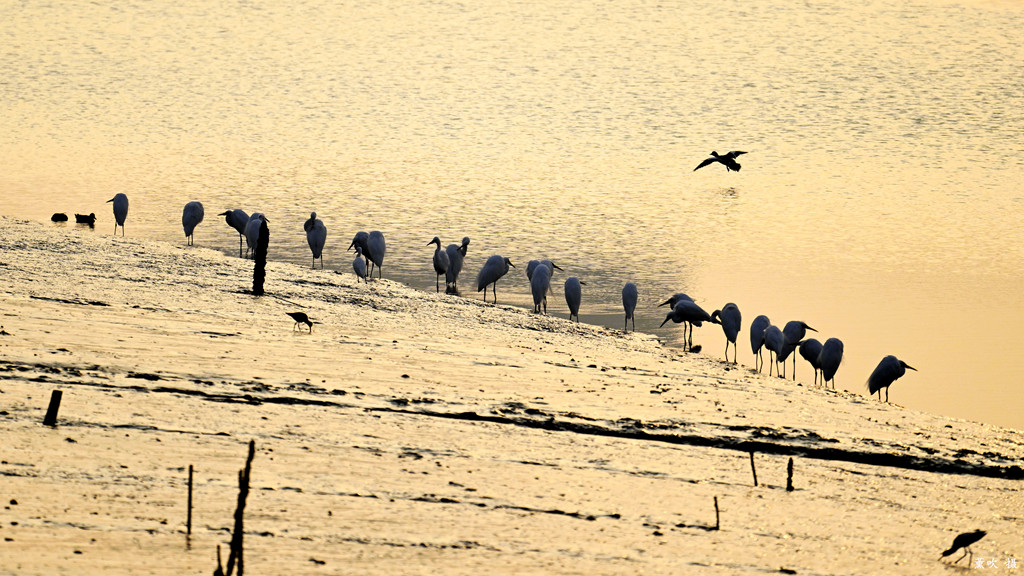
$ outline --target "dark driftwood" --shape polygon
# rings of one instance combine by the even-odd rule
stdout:
[[[753,478],[753,483],[756,488],[758,483],[755,464],[754,459],[754,453],[752,450],[750,453],[750,462],[752,470]]]
[[[794,466],[793,459],[791,456],[788,461],[787,487],[786,488],[787,491],[794,491],[793,481],[792,483]]]
[[[259,296],[263,295],[264,291],[264,287],[266,260],[269,242],[269,230],[267,226],[266,221],[262,221],[254,257],[255,263],[253,279],[253,294]]]
[[[47,412],[44,418],[43,424],[47,426],[56,426],[58,413],[62,396],[62,390],[53,390],[51,396]]]
[[[255,451],[254,442],[250,440],[247,460],[244,469],[239,472],[239,488],[238,501],[235,513],[235,523],[230,544],[230,549],[226,571],[221,567],[220,549],[218,545],[218,556],[217,567],[213,576],[232,576],[237,562],[237,576],[243,576],[244,572],[243,538],[244,524],[243,520],[245,504],[249,491],[249,485],[251,466]]]
[[[717,496],[714,497],[714,502],[716,517],[716,522],[714,530],[719,530],[720,526],[719,509]]]

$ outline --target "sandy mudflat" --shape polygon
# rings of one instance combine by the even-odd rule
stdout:
[[[981,527],[990,534],[972,548],[976,557],[998,562],[984,573],[1024,573],[1024,448],[1021,432],[915,412],[859,395],[800,386],[722,363],[718,358],[664,349],[651,335],[622,333],[480,302],[478,293],[464,298],[420,292],[386,280],[357,285],[353,275],[269,263],[267,297],[250,296],[252,263],[202,248],[110,236],[94,231],[0,218],[0,371],[0,538],[0,574],[211,574],[217,543],[226,543],[247,443],[256,440],[252,493],[246,511],[246,572],[250,574],[764,574],[786,569],[799,574],[933,574],[951,571],[936,560],[955,534]],[[185,537],[187,468],[197,468],[191,547]],[[58,427],[41,425],[52,389],[64,392]],[[311,333],[298,333],[284,312],[301,309],[320,322]],[[703,327],[696,336],[717,353],[723,340],[718,327]],[[785,490],[787,460],[795,460],[794,492]],[[715,496],[721,509],[721,530],[712,531]],[[750,451],[755,451],[759,486],[753,486]]]

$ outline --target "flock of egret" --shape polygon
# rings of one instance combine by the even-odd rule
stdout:
[[[785,361],[793,355],[793,377],[795,381],[796,351],[814,368],[816,385],[820,374],[822,385],[833,382],[843,357],[843,342],[837,338],[829,338],[823,343],[814,338],[806,338],[807,331],[817,331],[803,321],[789,321],[780,329],[766,316],[759,314],[750,325],[750,340],[755,369],[760,373],[764,364],[762,349],[769,351],[769,375],[773,375],[772,364],[780,377],[785,378]],[[683,324],[684,350],[699,351],[692,346],[693,329],[706,322],[720,325],[726,337],[725,358],[728,363],[730,343],[733,348],[733,364],[738,363],[736,344],[743,318],[738,306],[732,302],[709,314],[684,293],[676,293],[659,305],[671,307],[661,326],[670,321]],[[353,238],[348,248],[356,253],[352,266],[356,276],[365,282],[376,270],[380,279],[387,245],[381,231],[359,231]],[[441,239],[435,236],[426,246],[436,245],[432,258],[436,290],[440,292],[440,276],[445,276],[446,293],[458,294],[458,281],[471,238],[463,237],[461,244],[450,244],[442,249]],[[546,313],[553,272],[563,270],[551,261],[538,259],[528,262],[526,272],[536,313]],[[243,210],[233,209],[218,214],[239,234],[239,257],[243,256],[242,245],[243,237],[248,247],[246,254],[255,250],[262,222],[269,222],[262,213],[247,214]],[[890,355],[883,358],[867,379],[868,391],[873,395],[885,389],[888,403],[888,387],[909,370],[917,370],[895,356]],[[495,303],[497,303],[497,283],[514,265],[507,256],[491,255],[477,274],[477,288],[487,302],[487,288],[491,287]],[[304,226],[314,269],[318,258],[323,269],[323,255],[328,229],[313,211]],[[574,276],[567,279],[564,285],[565,299],[570,312],[569,319],[578,322],[584,282]],[[203,221],[204,209],[200,201],[187,202],[183,210],[182,223],[187,243],[192,245],[194,229]],[[624,331],[632,323],[635,331],[635,313],[639,291],[634,283],[628,281],[622,289],[622,302],[625,313]],[[115,221],[114,235],[119,225],[123,236],[129,205],[127,196],[120,192],[111,199]],[[723,155],[713,154],[694,170],[716,162],[723,164],[729,171],[741,169],[735,159],[743,151],[733,151]],[[299,323],[313,324],[304,313],[288,313]]]

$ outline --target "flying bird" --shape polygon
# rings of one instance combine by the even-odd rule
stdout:
[[[638,293],[637,286],[631,282],[627,282],[624,286],[622,292],[622,301],[625,313],[624,332],[628,331],[628,324],[632,319],[633,329],[635,333],[635,321],[634,314],[638,299]]]
[[[582,286],[587,284],[574,276],[567,279],[564,286],[565,298],[570,312],[569,319],[571,321],[574,315],[576,318],[576,322],[579,323],[579,311],[582,295]]]
[[[867,383],[870,394],[878,393],[881,401],[881,390],[884,388],[886,392],[886,402],[888,402],[888,389],[891,384],[905,374],[907,369],[918,371],[893,355],[888,355],[882,359],[869,377]]]
[[[510,267],[515,267],[508,258],[498,255],[493,255],[487,259],[477,276],[478,293],[481,289],[484,293],[484,300],[486,303],[486,294],[487,286],[491,285],[494,292],[494,301],[495,305],[497,301],[496,294],[496,284],[499,279],[506,275]]]
[[[128,213],[129,203],[127,196],[123,193],[118,193],[111,199],[106,202],[109,203],[113,203],[113,210],[115,221],[114,235],[116,235],[117,226],[121,226],[123,237],[125,233],[124,224]]]
[[[316,212],[312,212],[309,219],[305,221],[304,225],[307,241],[312,253],[312,268],[315,268],[315,263],[317,259],[321,259],[321,269],[323,269],[323,263],[322,252],[325,245],[327,234],[327,230],[322,220],[318,219]]]
[[[194,240],[193,233],[198,224],[202,222],[204,218],[204,208],[201,202],[197,201],[190,201],[184,207],[182,217],[182,224],[188,245],[194,245]]]
[[[242,240],[245,235],[246,227],[250,216],[244,211],[240,209],[233,210],[228,210],[217,215],[224,216],[226,223],[237,231],[239,235],[239,257],[242,257]]]
[[[727,169],[727,171],[740,171],[741,166],[735,159],[740,155],[748,153],[744,151],[731,151],[723,155],[718,155],[717,151],[712,151],[711,156],[699,164],[694,170],[695,171],[701,168],[716,162],[723,164]]]
[[[711,316],[712,321],[718,320],[727,339],[725,353],[725,359],[728,363],[728,351],[730,342],[732,343],[734,351],[734,364],[738,363],[737,354],[736,340],[741,327],[742,318],[741,313],[737,305],[733,303],[728,303],[720,310],[715,310]]]
[[[755,356],[755,368],[759,373],[763,367],[763,357],[761,351],[765,344],[765,333],[771,323],[768,317],[764,315],[759,315],[753,321],[750,328],[750,338],[752,351]]]
[[[971,565],[973,560],[973,552],[971,552],[969,547],[984,537],[988,533],[983,530],[976,530],[972,532],[962,533],[956,536],[950,548],[942,553],[940,558],[949,556],[963,547],[964,553],[953,563],[957,563],[970,553],[968,564]]]
[[[298,328],[300,324],[307,324],[309,328],[310,334],[312,329],[313,324],[318,323],[309,319],[306,313],[302,312],[287,312],[286,314],[292,318],[295,322],[295,325],[293,327],[293,331]]]
[[[441,240],[436,236],[426,245],[436,244],[437,246],[434,252],[432,260],[433,267],[436,275],[435,280],[436,288],[436,292],[439,292],[439,279],[442,275],[446,275],[450,262],[448,254],[441,246]]]

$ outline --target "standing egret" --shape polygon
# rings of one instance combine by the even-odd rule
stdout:
[[[627,282],[624,286],[622,292],[622,301],[625,313],[624,333],[628,331],[627,326],[631,319],[633,322],[633,329],[635,333],[635,321],[634,314],[638,299],[638,293],[637,286],[631,282]]]
[[[888,355],[881,360],[868,379],[867,385],[871,396],[877,391],[881,402],[881,390],[884,388],[886,392],[886,397],[885,401],[888,402],[888,389],[891,384],[905,374],[907,369],[918,371],[893,355]]]
[[[370,273],[371,275],[375,266],[378,273],[378,278],[382,278],[382,265],[386,252],[386,244],[384,236],[380,231],[371,231],[368,236],[367,245],[370,251],[366,255],[370,265]]]
[[[576,318],[576,322],[579,323],[579,311],[582,295],[582,290],[581,285],[587,284],[574,276],[567,279],[564,286],[565,298],[570,312],[569,319],[571,321],[574,315]]]
[[[265,217],[263,213],[255,212],[249,216],[245,229],[245,235],[249,251],[251,252],[253,258],[255,258],[255,253],[259,238],[261,226],[263,222],[269,222]]]
[[[555,269],[556,270],[565,271],[550,260],[539,260],[535,259],[528,262],[526,270],[526,273],[528,280],[532,280],[533,274],[537,266],[544,265],[549,269],[550,273],[549,275],[553,275]]]
[[[791,353],[795,351],[800,342],[806,334],[806,330],[817,331],[802,321],[789,321],[783,329],[784,340],[782,347],[777,355],[777,362],[784,363]],[[796,376],[796,356],[793,356],[793,379],[795,382]]]
[[[365,284],[367,281],[367,266],[366,262],[362,257],[362,247],[355,245],[356,255],[352,263],[353,269],[357,277],[357,284],[360,277]]]
[[[668,305],[670,309],[674,309],[677,303],[681,300],[686,300],[693,302],[692,298],[684,293],[676,293],[664,302],[658,305],[658,307]],[[686,346],[687,337],[686,333],[688,324],[684,324],[684,350]],[[691,334],[690,339],[692,342],[692,326],[690,326]]]
[[[237,231],[239,235],[239,257],[242,257],[242,241],[245,234],[246,226],[250,216],[244,211],[240,209],[236,209],[223,212],[218,215],[224,216],[226,223]]]
[[[311,334],[313,324],[320,323],[309,319],[306,313],[302,312],[287,312],[286,314],[290,316],[295,321],[295,325],[293,327],[293,332],[298,328],[300,324],[304,323],[308,325]]]
[[[546,314],[546,302],[547,294],[550,288],[551,269],[545,266],[539,266],[534,270],[530,280],[532,297],[535,305],[534,311],[540,313],[543,306],[543,313]]]
[[[772,376],[772,365],[775,365],[775,372],[781,377],[778,366],[778,355],[783,346],[784,340],[783,331],[774,325],[770,325],[765,329],[764,338],[764,346],[769,352],[769,375]]]
[[[354,236],[349,246],[345,251],[351,250],[354,248],[360,248],[364,255],[369,253],[368,239],[369,237],[368,233],[364,231],[359,231]]]
[[[731,151],[723,155],[718,155],[716,151],[712,151],[711,156],[699,164],[694,170],[695,171],[703,167],[716,162],[723,164],[727,169],[727,171],[740,171],[741,166],[735,159],[740,155],[748,153],[744,151]]]
[[[437,246],[434,252],[432,261],[436,276],[435,280],[436,288],[436,292],[439,292],[439,279],[442,275],[446,275],[450,262],[448,254],[445,250],[442,250],[440,238],[436,236],[426,245],[436,244]]]
[[[675,323],[684,323],[684,350],[688,349],[693,351],[692,338],[693,326],[700,327],[704,321],[715,323],[720,323],[717,319],[713,318],[698,305],[691,300],[679,299],[675,304],[672,310],[667,315],[661,326],[671,320]],[[685,335],[686,324],[690,324],[690,336],[688,341]]]
[[[763,357],[761,351],[765,343],[765,331],[771,324],[770,319],[764,315],[759,315],[753,321],[750,328],[750,338],[752,351],[755,356],[755,368],[759,373],[763,367]]]
[[[445,248],[449,261],[449,265],[446,274],[446,293],[458,294],[457,281],[461,272],[470,241],[470,237],[463,237],[461,245],[450,244]]]
[[[325,245],[327,234],[327,230],[322,220],[318,219],[316,212],[311,212],[310,218],[304,224],[304,229],[306,233],[307,242],[312,252],[312,268],[315,268],[315,263],[316,259],[321,259],[321,269],[323,269],[323,263],[322,252]]]
[[[822,372],[823,384],[832,381],[832,387],[835,388],[834,377],[842,360],[844,349],[843,342],[836,338],[829,338],[824,343],[818,359],[818,363]]]
[[[736,340],[741,327],[742,318],[741,313],[737,305],[733,303],[728,303],[720,310],[716,310],[711,314],[712,321],[719,320],[723,330],[727,339],[725,354],[726,363],[728,360],[728,353],[729,343],[732,343],[734,351],[734,364],[738,364],[738,352],[736,344]]]
[[[193,236],[194,230],[198,224],[202,222],[204,218],[204,208],[201,202],[197,201],[190,201],[184,207],[182,217],[182,224],[187,243],[187,245],[194,245],[194,240]]]
[[[115,221],[114,235],[116,235],[117,228],[120,224],[122,231],[122,236],[125,236],[124,224],[128,213],[129,203],[127,196],[123,193],[118,193],[111,199],[106,202],[109,203],[113,202],[113,210]]]
[[[814,371],[814,384],[817,385],[819,372],[821,368],[820,361],[820,356],[823,346],[817,339],[809,338],[800,342],[798,350],[800,354],[812,367]]]
[[[487,259],[477,276],[478,293],[481,289],[484,293],[484,300],[486,303],[486,290],[488,285],[491,285],[494,292],[495,305],[497,301],[496,294],[496,282],[505,275],[506,275],[510,267],[515,267],[508,258],[498,255],[493,255]]]

